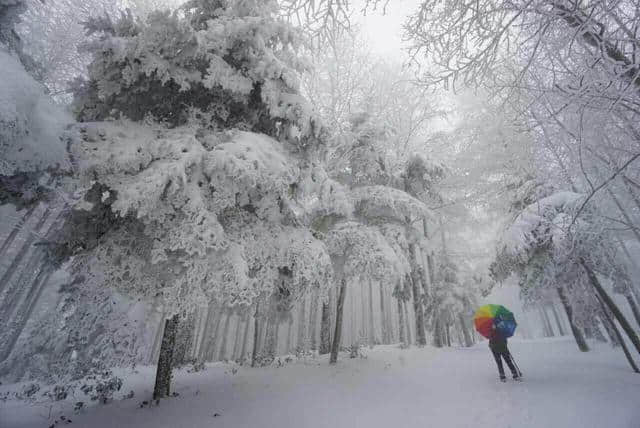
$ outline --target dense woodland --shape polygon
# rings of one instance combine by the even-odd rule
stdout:
[[[108,369],[139,364],[157,365],[154,398],[171,395],[171,368],[185,365],[201,371],[209,361],[233,361],[253,367],[330,353],[330,362],[359,355],[361,347],[378,345],[468,347],[479,341],[471,319],[479,301],[498,286],[517,286],[532,322],[520,335],[573,335],[579,351],[589,352],[590,341],[608,342],[620,350],[636,373],[640,359],[640,272],[635,261],[640,255],[640,114],[639,3],[632,1],[476,1],[425,0],[417,3],[404,26],[408,50],[405,62],[376,55],[352,20],[361,13],[381,13],[391,1],[368,0],[352,6],[341,0],[121,0],[0,0],[0,291],[0,376],[9,381],[36,380],[71,388],[75,381],[98,374],[113,388],[119,387]]]

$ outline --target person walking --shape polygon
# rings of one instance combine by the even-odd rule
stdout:
[[[522,377],[522,374],[515,364],[507,345],[507,338],[502,335],[496,329],[495,325],[492,326],[493,333],[489,340],[489,346],[492,352],[498,368],[500,379],[502,382],[506,382],[506,378],[502,361],[504,359],[512,374],[514,380],[520,381]]]

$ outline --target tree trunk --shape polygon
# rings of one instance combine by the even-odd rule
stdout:
[[[461,327],[454,321],[452,324],[453,330],[457,339],[458,345],[461,347],[465,346],[464,338],[462,334]]]
[[[234,361],[238,358],[238,354],[240,345],[240,339],[241,337],[244,318],[244,314],[238,314],[234,336],[235,336],[232,352],[230,359]]]
[[[199,363],[204,363],[206,356],[206,349],[211,331],[213,327],[215,315],[216,311],[215,310],[216,304],[212,301],[210,301],[207,307],[207,312],[206,319],[204,325],[203,330],[197,352],[197,358]]]
[[[614,322],[611,318],[601,298],[597,297],[597,299],[601,307],[603,313],[610,326],[614,332],[617,340],[621,346],[627,360],[635,373],[640,373],[640,371],[634,361],[632,357],[620,332]]]
[[[392,304],[393,300],[393,296],[390,290],[385,289],[384,293],[385,297],[386,322],[387,334],[390,343],[395,343],[397,330],[395,327],[396,318],[394,318],[394,314]]]
[[[556,288],[558,295],[567,315],[568,320],[575,340],[578,347],[581,352],[588,352],[589,348],[587,343],[581,331],[575,324],[573,320],[573,311],[563,290],[561,286],[557,286]]]
[[[27,322],[31,316],[40,297],[49,279],[53,273],[53,269],[49,267],[42,267],[32,284],[26,297],[18,309],[14,319],[5,326],[4,330],[0,336],[0,344],[4,345],[0,352],[0,362],[4,361],[10,354]]]
[[[32,289],[37,284],[34,278],[38,277],[38,273],[44,269],[45,256],[43,252],[36,248],[30,255],[24,267],[23,267],[15,281],[8,281],[4,295],[0,294],[0,325],[8,325],[21,310],[19,302],[24,298],[25,293]]]
[[[249,311],[247,309],[247,312],[245,316],[244,333],[243,332],[242,346],[239,358],[241,364],[244,364],[245,357],[246,353],[249,334],[250,327],[251,323],[251,319]]]
[[[317,325],[319,296],[317,290],[314,290],[311,300],[310,307],[310,313],[308,326],[308,330],[309,344],[310,350],[314,351],[318,350],[317,335]]]
[[[259,347],[260,327],[259,318],[260,320],[259,313],[259,306],[260,302],[258,301],[256,305],[256,310],[254,316],[254,331],[253,346],[251,364],[252,367],[256,367],[257,364],[259,364]]]
[[[336,316],[337,298],[337,294],[339,290],[339,285],[329,287],[329,304],[330,322],[330,326],[329,330],[330,334],[330,345],[333,341],[333,332],[335,328]]]
[[[369,323],[369,345],[372,346],[376,344],[374,320],[373,309],[373,290],[372,281],[373,280],[369,279],[369,293],[368,297],[369,305],[368,319]]]
[[[340,347],[342,327],[342,321],[343,315],[344,303],[346,296],[346,280],[342,278],[340,285],[340,291],[337,303],[336,312],[336,323],[333,341],[331,348],[330,364],[335,364],[337,361],[338,354]]]
[[[543,303],[542,308],[542,312],[545,318],[545,321],[548,327],[550,334],[551,337],[555,337],[555,332],[552,324],[548,315],[547,307]]]
[[[443,343],[446,347],[450,347],[449,336],[449,326],[447,323],[443,323],[442,328],[443,339]]]
[[[451,338],[450,329],[450,325],[448,322],[446,325],[446,330],[445,328],[447,346],[450,347],[451,347]]]
[[[420,288],[420,281],[423,279],[417,266],[415,244],[411,243],[409,246],[411,265],[411,282],[413,294],[415,321],[416,326],[415,335],[416,344],[419,346],[426,346],[426,336],[424,324],[424,310],[422,298],[422,294]],[[423,284],[422,289],[426,288]]]
[[[293,322],[293,318],[291,315],[288,320],[287,327],[287,335],[285,347],[285,354],[289,354],[291,350],[291,341]]]
[[[601,324],[602,324],[608,336],[612,346],[614,348],[620,345],[616,333],[608,321],[604,314],[600,316],[599,316]]]
[[[640,353],[640,339],[620,310],[601,285],[596,275],[587,265],[582,259],[581,263],[587,274],[591,283],[604,303],[611,311],[635,347],[637,352]]]
[[[297,348],[297,352],[303,352],[307,346],[305,346],[306,340],[306,330],[305,326],[306,320],[306,296],[303,296],[300,302],[300,311],[298,321]]]
[[[264,303],[267,308],[267,312],[262,316],[260,323],[260,328],[258,340],[259,358],[261,360],[264,358],[265,354],[267,338],[268,326],[268,319],[269,321],[268,312],[268,303],[266,300]]]
[[[435,347],[440,348],[444,346],[443,337],[443,327],[441,318],[438,313],[438,311],[435,311],[434,320],[434,326],[433,343]]]
[[[195,320],[193,336],[192,340],[190,342],[190,347],[188,351],[188,358],[191,360],[197,360],[198,353],[197,353],[200,343],[200,339],[203,329],[203,325],[205,321],[207,311],[202,309],[201,307],[197,307],[195,311]]]
[[[560,336],[564,336],[565,334],[564,328],[563,328],[561,320],[554,304],[552,303],[551,302],[550,306],[555,320],[558,328],[559,334]]]
[[[348,339],[352,345],[358,340],[358,334],[356,330],[357,326],[356,315],[357,317],[356,303],[355,294],[357,290],[356,285],[352,286],[352,291],[345,299],[344,307],[350,307],[347,311],[347,315],[349,316],[349,329],[346,328],[347,322],[343,321],[345,328],[343,329],[345,333],[348,331]],[[347,335],[345,334],[343,337]]]
[[[321,355],[329,353],[331,349],[331,338],[330,334],[331,324],[331,320],[329,302],[323,302],[322,305],[321,322],[320,343],[320,347],[319,352]]]
[[[215,361],[216,357],[217,357],[216,350],[220,341],[220,331],[222,324],[223,317],[226,313],[226,309],[221,306],[216,321],[214,328],[212,332],[210,340],[208,344],[207,355],[207,361]]]
[[[399,297],[397,300],[398,313],[399,335],[399,340],[403,346],[406,346],[407,344],[405,332],[405,326],[403,308],[402,301]]]
[[[403,302],[404,314],[404,318],[406,326],[406,334],[407,346],[409,346],[413,343],[412,339],[413,337],[411,333],[410,323],[410,319],[407,307],[408,306],[407,302]]]
[[[224,310],[222,306],[220,306],[215,317],[214,324],[212,327],[211,331],[205,333],[207,334],[203,351],[203,355],[202,362],[214,360],[214,354],[218,332],[222,317],[224,313]]]
[[[179,323],[179,315],[175,314],[172,318],[165,320],[165,324],[157,367],[155,383],[153,395],[153,399],[156,400],[170,395],[170,391],[172,374],[172,368],[173,354],[175,345],[176,335]]]
[[[183,315],[183,321],[179,323],[178,329],[176,333],[176,339],[174,345],[172,367],[178,367],[184,364],[186,360],[187,349],[189,349],[191,337],[193,330],[193,313],[188,315]]]
[[[542,319],[545,331],[545,337],[554,337],[554,332],[546,311],[544,305],[540,304],[538,308]]]
[[[625,294],[625,297],[631,309],[638,326],[640,326],[640,312],[636,303],[634,300],[632,295],[627,291],[627,294]]]
[[[382,343],[389,344],[390,342],[388,335],[387,324],[387,317],[385,309],[384,300],[384,292],[382,282],[381,280],[379,283],[380,313],[381,329]]]
[[[471,336],[468,330],[467,325],[463,316],[462,313],[458,313],[458,318],[463,336],[464,342],[464,346],[467,347],[471,347],[473,344],[471,337]]]
[[[273,296],[270,303],[268,319],[266,325],[266,332],[262,365],[270,365],[275,360],[277,348],[278,336],[278,330],[279,324],[276,304]]]
[[[197,358],[196,348],[197,348],[199,341],[199,337],[201,333],[202,329],[202,325],[204,321],[204,318],[206,315],[201,307],[197,307],[194,312],[194,322],[191,337],[189,343],[189,347],[186,354],[186,358],[191,362],[196,362]]]
[[[12,314],[19,310],[19,302],[24,295],[33,285],[34,278],[40,270],[44,269],[45,253],[38,248],[34,248],[25,264],[14,281],[9,280],[5,287],[5,291],[0,303],[0,325],[6,324],[12,320]]]
[[[540,317],[541,322],[543,329],[543,337],[550,337],[549,328],[547,324],[541,309],[541,305],[537,305],[538,313]]]
[[[231,310],[227,310],[226,317],[222,334],[221,339],[221,343],[219,351],[217,361],[225,361],[226,357],[227,340],[228,336],[229,330],[230,319],[232,315]]]
[[[5,240],[0,248],[0,259],[4,259],[5,253],[11,246],[18,234],[23,228],[25,224],[29,221],[35,210],[38,204],[34,204],[31,208],[29,208],[25,214],[20,220],[13,228],[9,235]]]
[[[11,278],[16,271],[22,261],[36,239],[38,233],[41,233],[44,226],[50,215],[51,211],[48,207],[43,214],[34,228],[35,233],[30,233],[14,257],[11,263],[0,279],[0,293],[8,285]]]
[[[164,330],[164,326],[166,318],[164,313],[162,310],[160,313],[160,319],[157,326],[151,351],[148,360],[148,365],[152,365],[157,361],[159,354],[159,349],[161,345],[162,335]]]

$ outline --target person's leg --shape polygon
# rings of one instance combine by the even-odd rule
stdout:
[[[501,379],[505,378],[504,369],[502,363],[501,357],[499,352],[495,351],[492,350],[493,355],[495,360],[498,367],[499,374]]]
[[[502,353],[502,356],[510,369],[514,379],[519,377],[519,373],[514,364],[511,355],[508,350],[506,352]]]

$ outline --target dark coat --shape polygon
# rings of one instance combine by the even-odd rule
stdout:
[[[508,353],[507,343],[507,339],[498,334],[494,334],[494,335],[489,341],[489,346],[492,351],[498,353]]]

